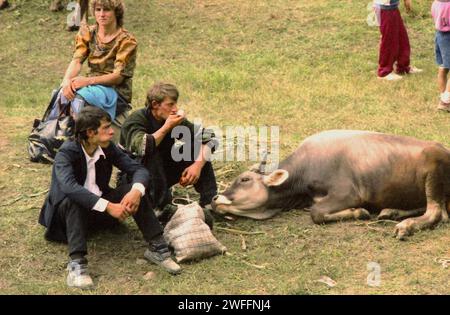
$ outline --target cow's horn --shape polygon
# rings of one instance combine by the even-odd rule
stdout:
[[[265,169],[267,162],[267,155],[268,157],[267,151],[264,151],[263,156],[263,157],[259,166],[258,173],[263,174],[265,174]]]

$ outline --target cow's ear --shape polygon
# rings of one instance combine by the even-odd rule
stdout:
[[[277,169],[270,174],[266,176],[264,176],[263,181],[267,186],[278,186],[285,182],[288,179],[289,175],[288,171],[281,169]]]

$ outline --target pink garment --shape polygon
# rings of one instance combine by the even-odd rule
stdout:
[[[450,1],[441,1],[435,0],[432,5],[431,10],[431,14],[433,18],[435,25],[436,30],[443,32],[449,32],[450,30]]]

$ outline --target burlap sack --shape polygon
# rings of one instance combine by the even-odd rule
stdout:
[[[164,236],[166,240],[174,249],[175,255],[177,262],[181,262],[209,257],[218,254],[222,254],[226,251],[226,247],[221,244],[214,236],[206,223],[203,211],[197,202],[195,202],[187,205],[179,206],[178,209],[167,224],[164,230]]]

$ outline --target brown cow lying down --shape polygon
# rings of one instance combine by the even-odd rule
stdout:
[[[366,131],[334,130],[318,133],[304,140],[294,153],[281,162],[278,169],[267,175],[257,171],[247,171],[240,175],[224,193],[215,197],[212,206],[215,211],[222,214],[226,213],[258,219],[265,219],[273,216],[282,210],[310,208],[313,222],[318,224],[348,219],[370,219],[369,212],[380,213],[377,219],[405,219],[394,227],[397,238],[402,239],[418,230],[431,228],[441,221],[448,222],[448,212],[450,201],[450,151],[437,142],[424,141],[413,138]]]

